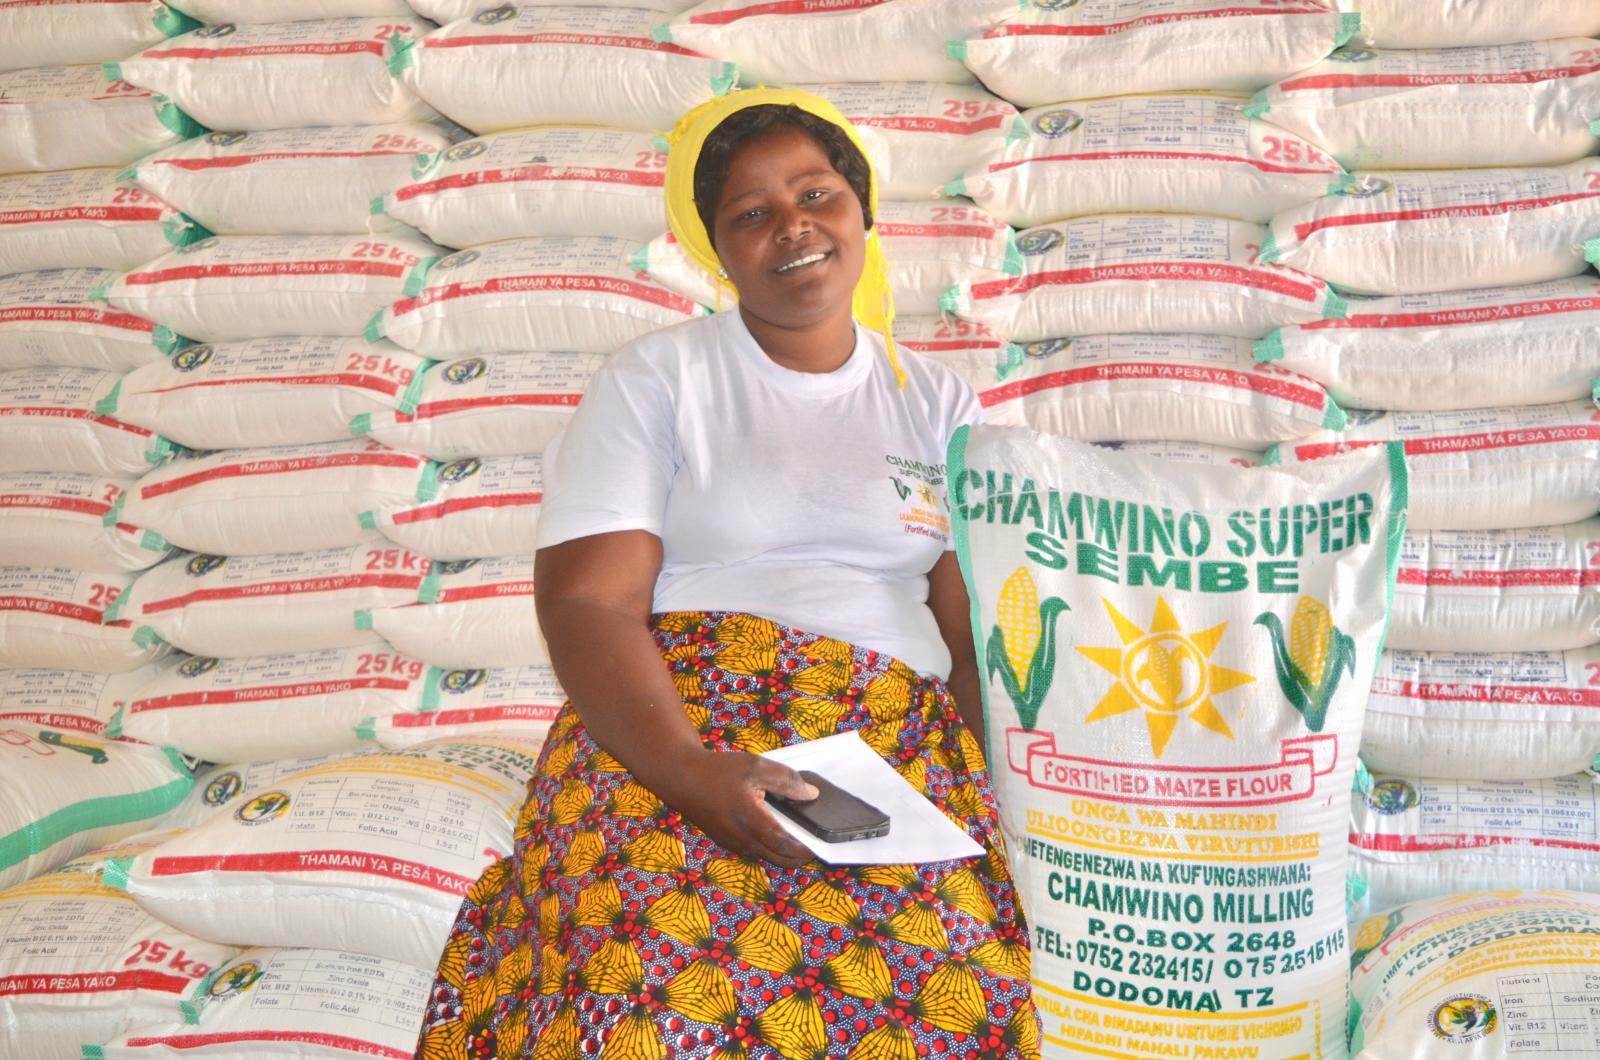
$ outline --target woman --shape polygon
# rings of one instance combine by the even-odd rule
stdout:
[[[680,243],[739,292],[738,310],[655,333],[618,352],[595,378],[564,437],[548,454],[536,569],[538,616],[569,703],[553,726],[518,829],[516,852],[480,880],[463,906],[441,964],[419,1054],[557,1057],[1037,1057],[1037,1023],[1028,993],[1029,952],[981,754],[981,706],[967,598],[947,537],[942,460],[950,433],[979,414],[971,392],[940,368],[894,358],[892,345],[857,320],[888,329],[893,314],[872,224],[873,176],[852,128],[824,101],[797,91],[755,90],[727,96],[692,111],[674,132],[666,177],[669,219]],[[765,793],[810,799],[813,787],[760,751],[853,729],[987,850],[982,859],[830,869],[786,834],[763,802]]]

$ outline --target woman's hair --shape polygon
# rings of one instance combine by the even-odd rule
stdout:
[[[861,205],[865,227],[871,228],[873,220],[870,204],[871,169],[867,160],[844,130],[827,120],[791,104],[762,104],[737,111],[719,124],[705,140],[694,169],[693,190],[696,209],[709,237],[714,231],[713,218],[724,189],[731,163],[738,152],[750,143],[776,131],[796,128],[807,134],[825,154],[833,168],[847,181]]]

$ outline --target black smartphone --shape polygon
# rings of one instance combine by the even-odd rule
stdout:
[[[835,843],[885,836],[890,830],[890,819],[886,814],[854,795],[845,791],[819,775],[809,771],[802,771],[798,774],[820,792],[815,799],[803,801],[790,799],[767,793],[766,798],[771,805],[812,834],[826,842]]]

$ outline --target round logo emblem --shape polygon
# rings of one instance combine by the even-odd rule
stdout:
[[[442,466],[438,475],[440,481],[446,483],[456,483],[475,475],[481,468],[481,460],[474,458],[466,458]]]
[[[1372,790],[1367,796],[1367,803],[1374,812],[1386,816],[1400,814],[1418,805],[1420,800],[1417,792],[1407,781],[1396,779],[1390,779],[1375,784]]]
[[[461,694],[480,687],[486,679],[486,671],[482,669],[465,669],[446,672],[441,676],[439,684],[442,691],[451,694]]]
[[[246,825],[254,825],[266,823],[279,817],[289,809],[290,801],[289,796],[281,791],[272,791],[257,795],[240,806],[235,812],[235,818]]]
[[[439,270],[448,270],[460,268],[477,261],[481,255],[477,250],[464,250],[443,258],[435,264],[434,269]]]
[[[243,785],[242,775],[231,770],[214,776],[203,790],[202,800],[205,805],[212,807],[219,807],[230,801],[242,791]]]
[[[1363,175],[1346,181],[1340,185],[1336,193],[1343,196],[1357,198],[1369,198],[1385,193],[1393,187],[1390,181],[1370,175]]]
[[[1402,922],[1401,914],[1397,911],[1384,916],[1373,916],[1362,922],[1352,941],[1352,965],[1358,964],[1366,955],[1381,945]]]
[[[209,145],[223,147],[233,146],[247,139],[248,134],[243,132],[214,131],[205,136],[205,142]]]
[[[232,996],[248,990],[260,979],[264,971],[263,967],[252,961],[245,961],[231,967],[219,975],[212,983],[207,992],[210,998],[220,999]]]
[[[1082,0],[1033,0],[1033,6],[1041,10],[1063,10],[1076,6]]]
[[[458,574],[464,572],[479,563],[479,559],[465,559],[452,561],[438,561],[433,564],[433,569],[443,576]]]
[[[195,577],[200,577],[222,566],[226,561],[225,557],[199,554],[190,557],[185,566],[185,570],[188,575]]]
[[[190,372],[208,363],[213,358],[213,347],[207,344],[199,344],[179,351],[172,356],[171,363],[173,368],[181,372]]]
[[[1377,422],[1388,414],[1381,410],[1346,409],[1347,419],[1346,429],[1355,426],[1365,425]]]
[[[1061,245],[1065,238],[1059,230],[1051,228],[1039,228],[1027,232],[1018,237],[1017,244],[1020,253],[1026,256],[1036,256],[1041,255]]]
[[[233,24],[215,24],[217,25],[203,26],[193,31],[193,36],[199,39],[213,39],[227,37],[235,34],[237,27]]]
[[[1047,138],[1056,138],[1069,134],[1082,124],[1083,118],[1079,113],[1070,109],[1059,109],[1044,112],[1034,119],[1033,126],[1036,132]]]
[[[176,248],[176,252],[183,255],[191,254],[212,248],[217,245],[219,241],[218,237],[213,236],[185,246]]]
[[[516,13],[515,7],[511,5],[507,5],[481,12],[473,17],[474,22],[481,25],[494,25],[515,17]]]
[[[1368,61],[1376,57],[1376,51],[1360,46],[1352,45],[1337,49],[1328,56],[1329,60],[1347,63],[1359,63]]]
[[[442,371],[442,377],[446,383],[454,385],[462,385],[483,376],[488,371],[488,362],[483,358],[469,358],[454,362],[444,367]]]
[[[1071,338],[1054,338],[1027,343],[1023,348],[1025,355],[1030,358],[1046,358],[1069,349],[1072,343]]]
[[[1436,1038],[1454,1044],[1463,1044],[1477,1041],[1494,1032],[1498,1021],[1496,1009],[1488,998],[1475,994],[1460,994],[1446,1000],[1434,1008],[1430,1014],[1430,1029]]]
[[[196,656],[188,659],[178,667],[178,672],[182,677],[189,678],[197,677],[209,672],[217,667],[219,660],[215,658]]]
[[[471,140],[450,147],[444,153],[444,157],[447,161],[456,162],[467,160],[482,154],[487,150],[487,146],[482,140]]]

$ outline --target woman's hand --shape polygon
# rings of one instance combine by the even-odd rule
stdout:
[[[794,770],[771,759],[738,751],[706,751],[680,765],[678,781],[669,790],[657,792],[667,803],[719,844],[742,856],[760,859],[788,868],[797,868],[814,859],[809,850],[786,833],[764,801],[765,792],[802,801],[818,797],[818,791]]]

